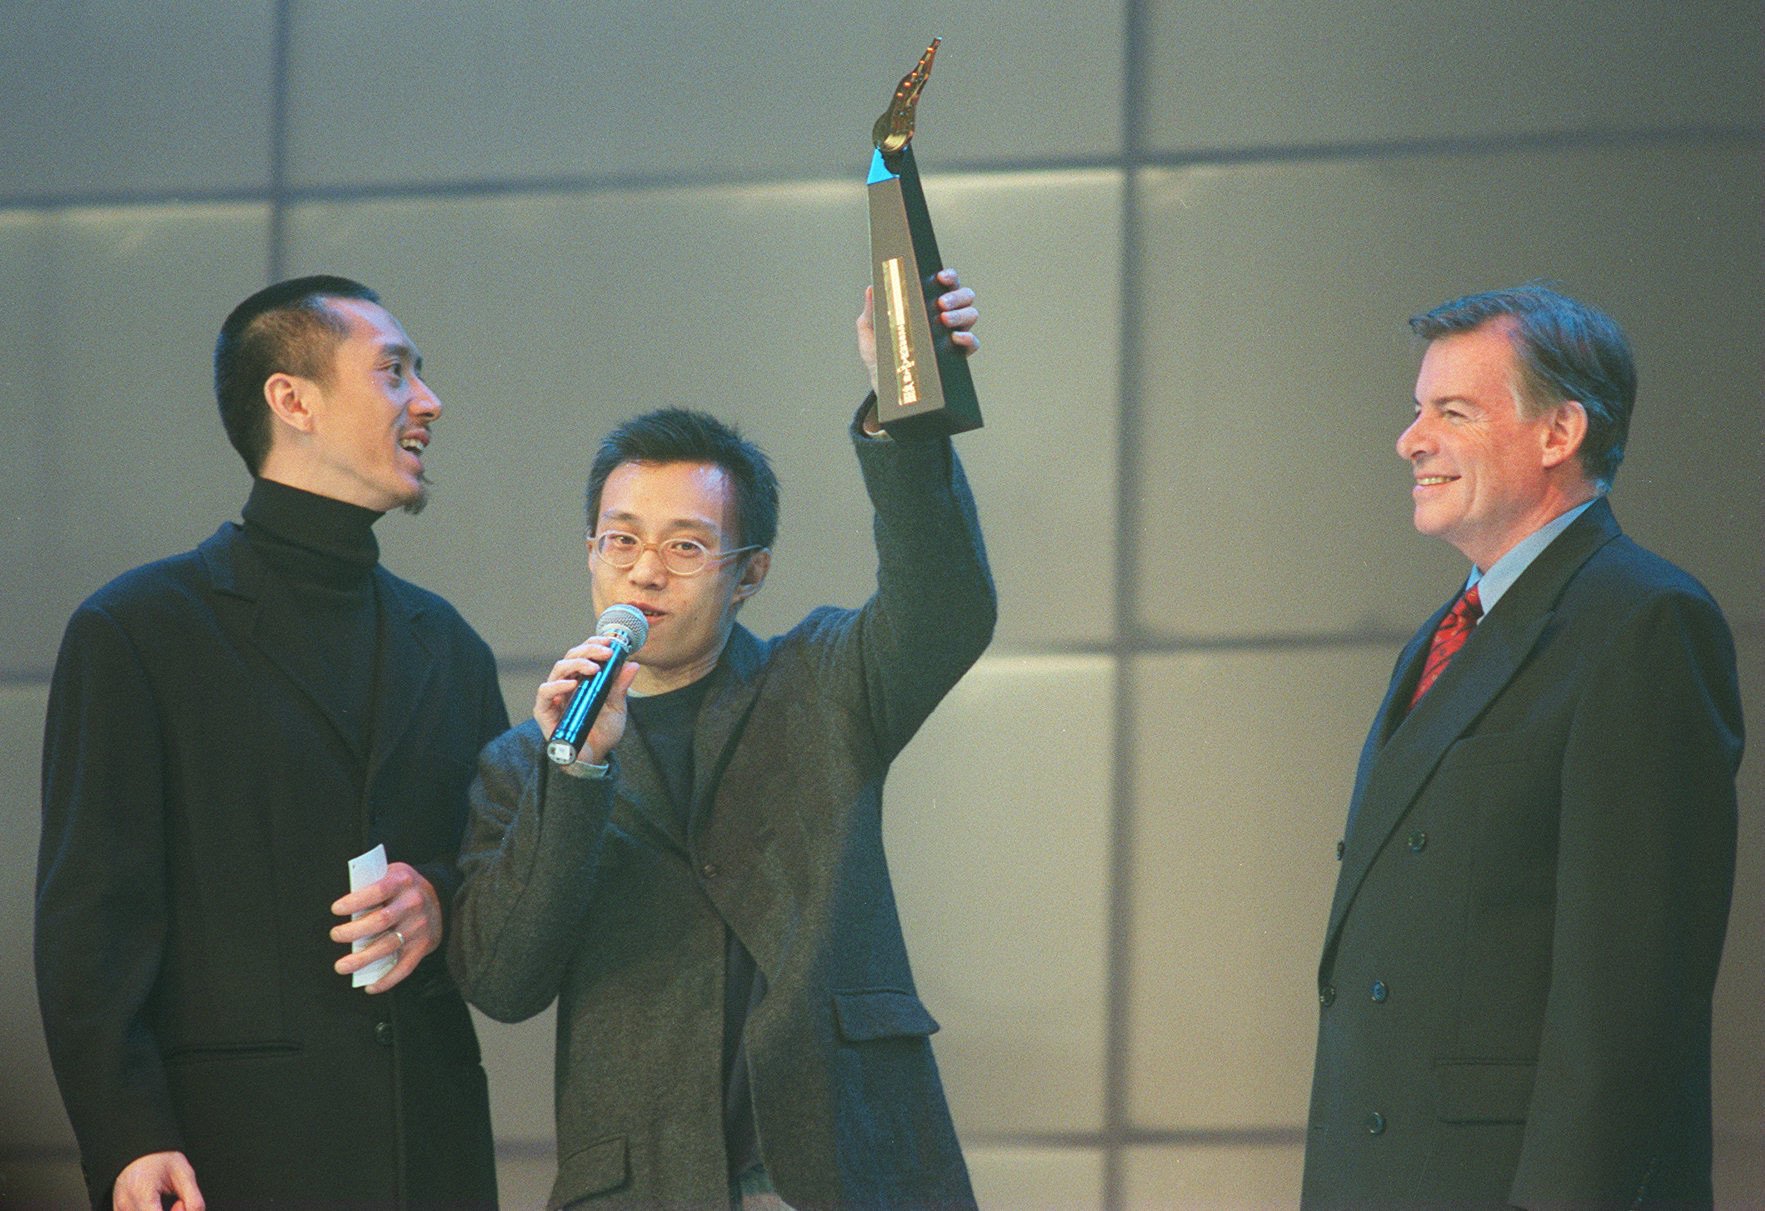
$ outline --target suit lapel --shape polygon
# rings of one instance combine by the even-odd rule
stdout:
[[[1450,607],[1450,599],[1410,639],[1398,657],[1388,686],[1360,754],[1344,835],[1345,840],[1355,829],[1362,804],[1365,800],[1368,781],[1379,756],[1392,733],[1404,717],[1404,706],[1419,678],[1424,656],[1434,632]]]
[[[1383,748],[1408,715],[1408,703],[1420,678],[1434,634],[1458,597],[1455,592],[1418,630],[1401,652],[1369,738],[1374,753]]]
[[[1526,569],[1479,625],[1424,698],[1405,714],[1403,706],[1416,681],[1416,667],[1450,601],[1411,640],[1397,666],[1363,753],[1350,813],[1352,828],[1347,838],[1326,937],[1326,962],[1354,897],[1374,861],[1449,748],[1464,735],[1521,668],[1548,625],[1562,592],[1589,556],[1620,533],[1607,501],[1600,499],[1564,531]]]

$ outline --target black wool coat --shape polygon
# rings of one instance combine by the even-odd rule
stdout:
[[[416,865],[448,905],[458,882],[455,860],[476,750],[508,723],[488,647],[444,600],[375,567],[381,638],[370,752],[360,752],[302,682],[280,639],[303,624],[236,525],[228,524],[193,551],[128,572],[87,599],[69,622],[52,682],[45,739],[36,946],[39,997],[53,1065],[77,1139],[94,1207],[108,1208],[115,1175],[137,1156],[170,1149],[187,1153],[210,1208],[286,1206],[363,1207],[495,1205],[493,1155],[484,1078],[472,1022],[438,951],[391,993],[371,997],[331,969],[346,948],[329,940],[331,902],[348,891],[346,860],[384,841],[389,859]]]

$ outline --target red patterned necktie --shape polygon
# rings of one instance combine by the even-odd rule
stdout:
[[[1482,609],[1477,586],[1473,586],[1463,594],[1441,621],[1433,637],[1422,674],[1410,702],[1412,708],[1434,683],[1469,637],[1482,613]]]

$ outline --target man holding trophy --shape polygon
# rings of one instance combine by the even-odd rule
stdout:
[[[972,1190],[929,1044],[937,1025],[914,989],[883,849],[880,794],[890,763],[991,639],[996,605],[977,515],[948,432],[978,425],[978,411],[945,426],[922,419],[889,431],[902,348],[932,390],[941,358],[903,342],[868,296],[857,334],[873,390],[852,424],[852,439],[874,512],[878,588],[859,609],[818,608],[786,634],[762,641],[735,620],[768,575],[777,514],[777,484],[765,455],[730,427],[702,413],[666,408],[626,421],[602,441],[589,473],[587,563],[600,632],[565,652],[538,688],[532,718],[490,744],[480,759],[448,958],[467,998],[495,1019],[518,1021],[558,1002],[556,1093],[559,1170],[549,1204],[709,1207],[974,1206]],[[957,364],[976,348],[974,295],[951,270],[915,271],[894,304],[931,301],[938,337]]]

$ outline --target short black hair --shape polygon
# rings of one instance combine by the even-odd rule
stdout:
[[[603,487],[614,469],[626,463],[704,463],[720,467],[735,484],[738,528],[735,545],[770,547],[776,536],[778,513],[778,483],[766,453],[733,427],[705,413],[671,406],[651,411],[623,422],[602,440],[591,466],[586,494],[587,522],[591,534],[596,526]]]
[[[329,371],[334,350],[349,335],[347,321],[326,305],[326,299],[345,298],[379,304],[379,295],[361,283],[334,275],[311,275],[279,282],[258,291],[235,307],[222,326],[214,350],[214,379],[216,399],[228,438],[255,477],[270,449],[270,414],[262,393],[263,384],[271,374],[288,373],[323,382]]]
[[[1522,381],[1515,385],[1524,410],[1533,416],[1564,401],[1579,401],[1586,413],[1589,428],[1577,455],[1584,473],[1603,488],[1609,488],[1624,457],[1638,378],[1630,346],[1620,326],[1605,313],[1535,281],[1518,287],[1469,295],[1446,303],[1410,319],[1411,330],[1428,340],[1469,331],[1495,320],[1512,318],[1512,337]]]

